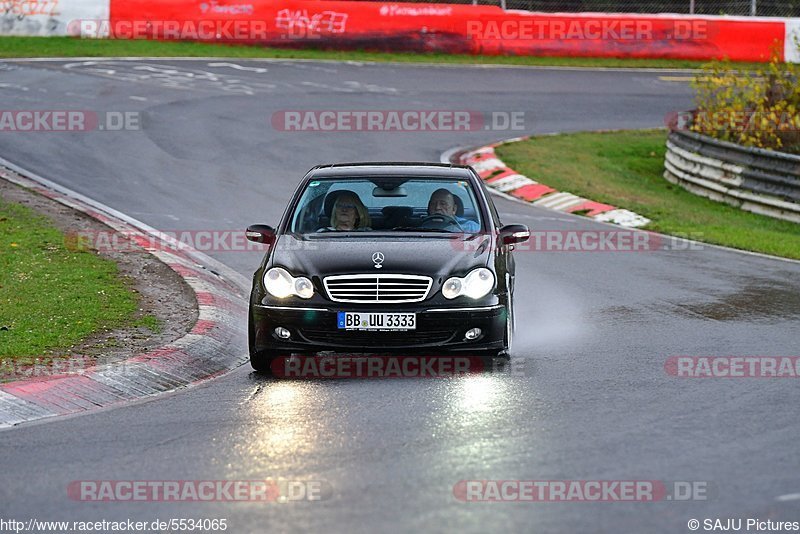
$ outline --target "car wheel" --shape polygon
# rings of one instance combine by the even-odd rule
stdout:
[[[514,297],[513,299],[514,291],[514,279],[506,272],[507,282],[506,286],[508,293],[508,319],[506,327],[506,352],[509,356],[512,346],[515,328]]]
[[[262,351],[250,354],[250,362],[253,369],[257,372],[267,374],[272,374],[272,370],[271,366],[273,361],[281,355],[279,353],[272,351]]]
[[[505,325],[505,330],[503,348],[497,351],[497,356],[506,357],[506,358],[510,357],[510,352],[512,344],[515,325],[514,309],[512,292],[509,285],[509,288],[507,306],[507,315]]]
[[[508,361],[510,358],[510,350],[514,327],[513,304],[509,298],[508,313],[506,318],[503,344],[502,348],[477,351],[474,355],[482,359],[485,365],[490,364],[494,367],[498,361]]]
[[[485,373],[490,373],[504,370],[510,359],[506,350],[490,350],[475,353],[470,356],[473,358],[477,358],[477,361],[472,361],[471,364],[475,365],[474,369],[479,370]]]

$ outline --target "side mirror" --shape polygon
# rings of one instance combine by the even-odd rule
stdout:
[[[498,241],[501,246],[524,242],[530,238],[530,231],[526,225],[516,224],[512,224],[501,227],[498,233]]]
[[[255,224],[249,226],[246,231],[246,238],[250,241],[264,244],[271,245],[276,241],[275,229],[270,226],[261,224]]]

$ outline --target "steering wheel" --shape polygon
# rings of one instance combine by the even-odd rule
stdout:
[[[465,232],[456,218],[452,216],[437,214],[435,215],[426,216],[420,223],[420,227],[425,227],[446,230],[451,227],[455,227],[460,232]]]

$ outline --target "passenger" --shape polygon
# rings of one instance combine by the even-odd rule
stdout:
[[[370,217],[367,209],[358,196],[349,192],[341,194],[337,197],[332,210],[331,221],[331,226],[327,227],[326,230],[333,231],[369,231],[371,223]]]

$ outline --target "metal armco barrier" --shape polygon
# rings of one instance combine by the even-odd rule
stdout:
[[[664,176],[667,180],[701,196],[733,205],[747,211],[800,223],[800,156],[742,146],[691,132],[672,130],[668,136]]]

